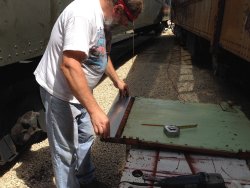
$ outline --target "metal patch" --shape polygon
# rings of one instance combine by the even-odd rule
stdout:
[[[152,99],[148,99],[140,97],[130,98],[117,100],[112,107],[109,114],[111,129],[110,138],[104,140],[109,142],[113,142],[154,148],[170,149],[182,151],[189,151],[201,153],[212,154],[227,156],[235,156],[245,158],[250,156],[250,148],[248,142],[249,134],[248,136],[250,122],[243,113],[238,109],[232,112],[225,110],[221,106],[213,104],[191,103],[182,103],[178,101]],[[162,125],[172,125],[181,126],[190,125],[192,124],[197,124],[196,128],[185,129],[180,131],[181,132],[178,137],[170,138],[164,134],[164,130]],[[160,126],[143,126],[146,124],[156,124]]]

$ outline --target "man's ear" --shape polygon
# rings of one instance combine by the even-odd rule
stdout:
[[[117,4],[116,6],[115,4],[113,11],[114,9],[114,13],[119,14],[121,14],[122,13],[124,9],[123,5],[119,4]]]

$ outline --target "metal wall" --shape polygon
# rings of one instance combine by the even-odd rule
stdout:
[[[62,10],[71,0],[58,1],[60,0],[44,0],[40,1],[36,0],[24,0],[20,1],[14,0],[0,0],[0,62],[0,66],[23,60],[41,55],[45,48],[50,35],[50,31],[55,20]]]
[[[6,1],[2,0],[0,2],[0,42],[0,65],[7,64],[16,61],[20,59],[25,59],[39,54],[43,51],[45,43],[48,39],[49,29],[47,26],[50,24],[51,16],[49,6],[50,8],[50,1],[39,1],[39,2],[32,0],[21,0],[23,1],[10,0]]]
[[[172,11],[173,17],[173,21],[175,24],[180,26],[189,31],[210,41],[212,41],[217,10],[218,8],[218,0],[188,0],[190,1],[185,0],[185,1],[181,0],[177,0],[175,1],[174,2],[174,10]]]
[[[210,42],[212,46],[218,46],[223,49],[228,51],[247,61],[250,61],[250,1],[248,0],[183,0],[175,0],[173,4],[173,11],[172,11],[175,24],[201,37],[206,39]]]
[[[0,66],[6,65],[12,63],[30,58],[36,57],[42,55],[46,47],[50,34],[50,32],[56,19],[61,12],[72,0],[0,0]],[[138,19],[135,23],[135,28],[142,27],[156,22],[156,17],[157,17],[162,6],[163,0],[144,0],[144,8],[141,14]],[[117,27],[113,33],[118,33],[129,29],[133,29],[131,24],[129,28],[121,27]]]
[[[250,1],[248,0],[226,0],[222,28],[220,40],[220,44],[223,48],[240,57],[250,62]]]

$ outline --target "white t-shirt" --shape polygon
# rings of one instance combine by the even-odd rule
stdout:
[[[75,0],[70,4],[68,5],[58,18],[54,26],[45,52],[39,64],[34,73],[37,81],[42,87],[52,95],[60,99],[74,103],[80,103],[73,95],[64,75],[59,67],[62,62],[63,51],[68,50],[83,51],[88,57],[85,61],[81,63],[84,72],[89,86],[92,90],[97,85],[105,70],[107,63],[106,42],[104,30],[103,19],[104,19],[103,12],[101,8],[99,0]]]

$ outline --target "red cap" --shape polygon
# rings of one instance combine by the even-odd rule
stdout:
[[[133,15],[132,13],[128,8],[126,4],[123,0],[118,0],[117,3],[118,4],[119,4],[123,5],[124,9],[124,11],[129,21],[133,22],[138,16],[140,14]]]

